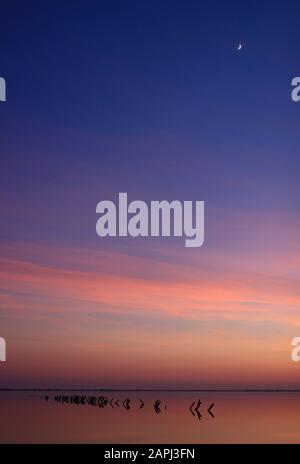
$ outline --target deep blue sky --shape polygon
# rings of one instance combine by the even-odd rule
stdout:
[[[299,170],[300,106],[290,101],[291,79],[300,73],[300,4],[296,1],[275,2],[127,1],[26,2],[7,1],[1,3],[0,74],[7,79],[7,102],[0,107],[1,144],[1,194],[5,204],[2,214],[4,221],[3,236],[17,239],[62,241],[74,239],[86,243],[98,240],[94,235],[94,206],[103,196],[112,198],[120,191],[128,191],[133,197],[141,199],[204,199],[208,206],[208,218],[218,210],[297,212],[299,198],[298,175]],[[245,45],[242,53],[235,50],[239,41]],[[23,228],[16,230],[16,221],[20,221]],[[74,230],[78,219],[81,225]]]

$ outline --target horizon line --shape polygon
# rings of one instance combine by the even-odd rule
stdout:
[[[81,388],[60,388],[54,387],[56,388],[0,388],[0,392],[60,392],[58,391],[71,392],[82,391],[91,392],[95,391],[102,392],[204,392],[211,392],[220,393],[224,392],[233,393],[243,393],[291,393],[300,393],[300,388],[293,389],[281,388],[211,388],[150,388]]]

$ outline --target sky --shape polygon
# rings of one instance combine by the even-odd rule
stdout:
[[[0,335],[7,341],[7,363],[0,363],[0,387],[159,387],[168,388],[272,386],[300,387],[300,365],[291,361],[291,338],[300,335],[299,153],[300,133],[299,129],[300,105],[291,100],[291,80],[299,75],[300,7],[297,1],[210,2],[188,1],[81,1],[71,2],[2,1],[1,6],[0,54],[0,76],[7,80],[7,102],[0,102]],[[185,249],[181,238],[99,238],[96,233],[96,204],[103,199],[117,201],[118,192],[128,192],[129,200],[205,200],[205,242],[202,248]]]

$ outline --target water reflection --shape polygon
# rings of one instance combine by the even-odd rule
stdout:
[[[180,392],[104,392],[80,391],[58,392],[0,392],[0,442],[5,443],[161,443],[300,443],[300,393],[228,393],[208,392],[204,393]]]
[[[132,407],[136,407],[139,409],[143,409],[145,405],[145,401],[139,397],[137,402],[133,405],[132,398],[126,398],[120,405],[120,399],[110,398],[102,396],[80,395],[75,394],[75,395],[60,394],[55,396],[54,397],[54,401],[58,403],[65,404],[78,405],[89,405],[97,407],[102,408],[109,406],[114,409],[116,407],[120,407],[121,404],[128,412]],[[188,409],[192,415],[200,420],[203,417],[199,409],[202,403],[199,399],[197,401],[193,401]],[[153,411],[157,414],[161,414],[162,408],[167,412],[167,404],[162,404],[162,401],[160,399],[156,399],[153,404]],[[216,418],[212,410],[214,407],[214,403],[211,403],[207,410],[208,414],[213,418]],[[47,394],[44,399],[48,402],[50,398]]]

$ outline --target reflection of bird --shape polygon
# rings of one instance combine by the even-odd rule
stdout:
[[[123,404],[126,410],[130,410],[131,409],[130,405],[130,401],[132,401],[128,398],[124,400]]]
[[[138,409],[142,409],[144,407],[144,403],[142,399],[139,399],[140,403],[140,408]]]
[[[160,406],[161,402],[160,400],[156,400],[154,404],[154,409],[156,413],[156,414],[160,414],[161,412]]]
[[[195,407],[195,402],[193,402],[190,407],[191,408],[189,408],[193,416],[197,415],[198,419],[200,420],[202,416],[199,410],[200,404],[201,406],[201,402],[199,399],[196,406]]]

